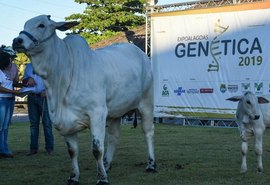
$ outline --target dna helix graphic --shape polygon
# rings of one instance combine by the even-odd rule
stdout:
[[[208,65],[208,72],[214,71],[218,72],[219,70],[219,63],[220,55],[223,53],[219,50],[220,44],[220,39],[219,39],[222,35],[222,34],[228,30],[229,26],[225,27],[220,24],[220,20],[219,18],[215,24],[214,31],[216,33],[218,33],[213,39],[210,44],[210,52],[213,60],[211,61],[213,62]]]

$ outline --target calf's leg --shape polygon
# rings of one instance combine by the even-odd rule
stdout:
[[[246,160],[248,148],[248,144],[247,141],[242,140],[241,148],[242,154],[242,162],[241,166],[240,173],[246,173],[247,171],[247,164]]]
[[[70,156],[71,160],[71,167],[70,176],[68,180],[67,185],[78,185],[79,183],[79,178],[80,174],[78,164],[78,155],[79,151],[78,147],[77,134],[75,134],[71,135],[65,136],[65,140],[68,148],[68,152]]]
[[[263,145],[262,147],[263,141],[263,131],[256,131],[255,134],[255,151],[257,158],[257,169],[259,173],[263,171],[262,157],[263,149]]]

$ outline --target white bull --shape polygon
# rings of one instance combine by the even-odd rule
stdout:
[[[257,156],[257,168],[258,172],[262,172],[263,170],[262,158],[263,148],[263,134],[266,126],[270,126],[270,104],[266,97],[260,96],[256,96],[251,92],[247,92],[241,96],[236,96],[226,99],[232,101],[239,101],[236,113],[236,121],[239,127],[240,131],[240,135],[242,142],[241,146],[242,156],[241,173],[245,173],[247,170],[247,165],[246,158],[248,150],[248,140],[253,136],[255,136],[255,152]]]
[[[19,36],[13,40],[13,48],[19,52],[23,52],[30,57],[35,72],[43,78],[47,89],[48,105],[51,119],[56,129],[65,137],[72,164],[68,185],[78,184],[79,178],[77,133],[86,128],[90,128],[92,135],[92,151],[97,163],[97,169],[98,175],[97,184],[103,185],[109,184],[108,180],[107,171],[110,167],[119,135],[121,117],[127,112],[137,108],[141,114],[142,118],[142,126],[148,147],[149,161],[145,171],[155,171],[156,166],[155,161],[153,139],[154,134],[153,113],[153,83],[151,66],[150,61],[146,54],[133,44],[117,44],[101,49],[93,51],[89,47],[84,38],[78,35],[70,35],[62,40],[56,34],[56,29],[64,31],[79,23],[76,22],[55,22],[50,19],[50,16],[42,15],[33,18],[27,21],[24,26],[24,30],[20,32]],[[104,142],[106,125],[108,125],[108,143],[106,155],[104,157]]]

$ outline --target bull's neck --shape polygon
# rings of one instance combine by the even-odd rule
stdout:
[[[70,83],[72,75],[72,65],[71,57],[68,57],[69,53],[68,49],[65,44],[62,40],[58,38],[51,43],[47,42],[50,46],[46,46],[42,53],[31,57],[32,62],[35,72],[43,78],[47,91],[49,104],[49,108],[51,113],[58,114],[57,111],[61,111],[58,106],[61,106],[67,93]],[[51,114],[52,118],[57,115],[52,115]]]

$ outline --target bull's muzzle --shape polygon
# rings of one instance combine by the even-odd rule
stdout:
[[[23,52],[25,49],[23,45],[23,39],[19,37],[18,37],[14,39],[13,40],[12,47],[15,51],[19,52]]]

